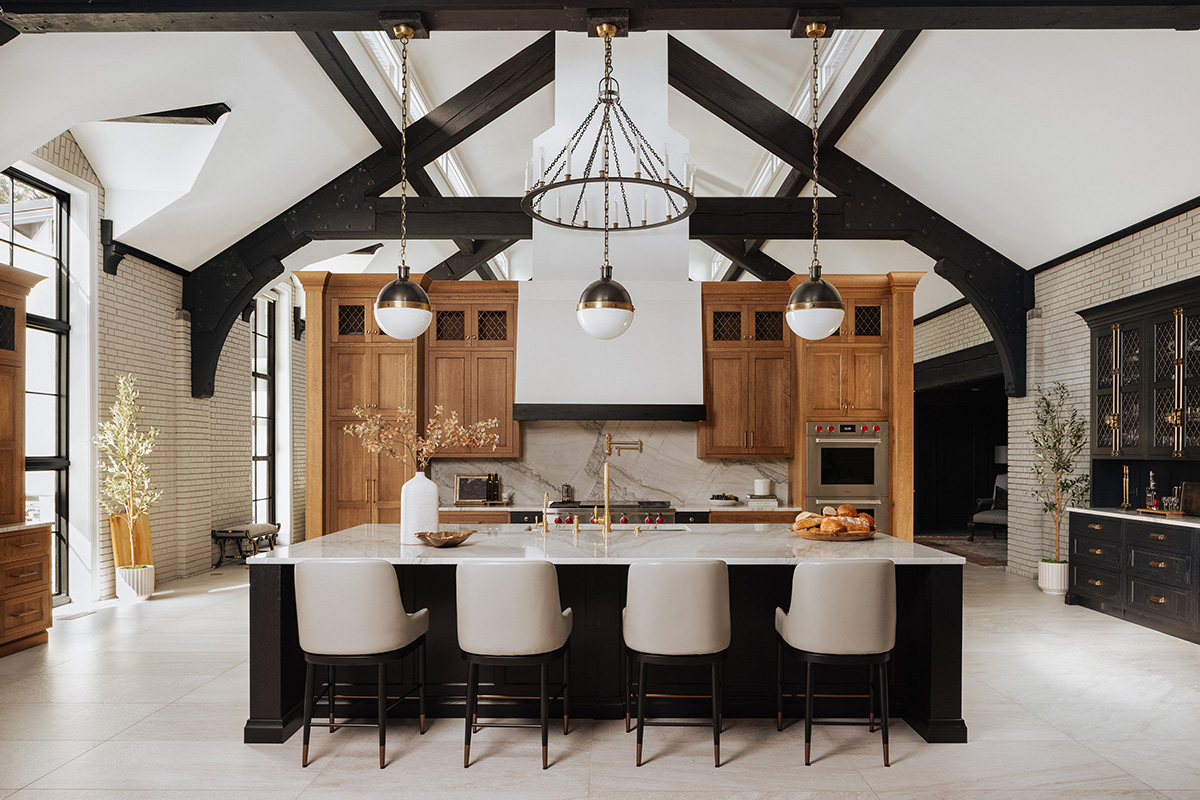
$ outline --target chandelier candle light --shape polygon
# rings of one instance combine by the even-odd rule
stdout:
[[[818,256],[818,40],[826,33],[826,24],[812,23],[806,27],[807,36],[812,39],[813,50],[811,98],[812,102],[812,152],[813,156],[812,185],[812,230],[813,256],[809,271],[809,279],[800,284],[792,293],[786,307],[786,319],[790,328],[798,335],[807,340],[817,340],[826,338],[838,330],[844,318],[844,303],[836,288],[821,278],[821,267]]]
[[[597,101],[556,156],[547,165],[545,148],[539,150],[536,176],[532,158],[527,164],[522,209],[535,220],[558,227],[579,230],[596,230],[591,225],[592,203],[603,202],[604,255],[599,278],[584,290],[577,305],[577,317],[583,330],[597,339],[613,339],[625,332],[633,322],[634,308],[628,291],[613,279],[609,256],[609,236],[611,231],[652,229],[681,221],[693,213],[697,204],[692,193],[695,169],[689,158],[685,158],[681,176],[671,171],[669,149],[664,145],[661,153],[653,147],[621,104],[619,83],[612,77],[612,39],[618,29],[612,24],[601,24],[596,31],[605,41],[604,77],[600,81]],[[588,154],[581,174],[574,173],[577,149]],[[633,161],[633,175],[622,173],[621,153]],[[594,124],[599,125],[589,146],[585,143]]]
[[[423,288],[409,279],[409,268],[406,263],[406,207],[407,185],[406,158],[406,139],[408,108],[408,79],[407,66],[408,44],[415,31],[407,25],[397,25],[394,32],[401,43],[401,182],[401,220],[400,261],[397,280],[388,283],[380,292],[374,305],[375,320],[383,332],[394,339],[414,339],[428,330],[432,315],[429,297]]]

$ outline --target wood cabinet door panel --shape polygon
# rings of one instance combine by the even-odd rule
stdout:
[[[452,412],[457,413],[460,421],[465,421],[472,412],[470,401],[470,354],[464,347],[453,350],[431,351],[428,355],[428,368],[426,416],[432,418],[436,406],[441,406],[443,418],[449,418]],[[444,455],[461,454],[467,451],[461,448],[447,448],[442,451]]]
[[[852,357],[853,364],[849,395],[852,414],[857,417],[869,416],[878,417],[886,416],[888,409],[888,391],[887,354],[884,348],[876,348],[866,349],[859,347],[854,349]]]
[[[329,349],[328,362],[329,415],[334,416],[354,416],[353,410],[355,406],[365,407],[374,402],[371,398],[371,368],[368,348],[335,346]]]
[[[346,420],[329,421],[327,428],[326,449],[328,456],[326,476],[327,520],[326,534],[371,521],[370,505],[373,455],[369,454],[358,439],[345,432],[343,428],[350,423]]]
[[[750,383],[749,408],[750,414],[749,429],[750,433],[749,452],[762,455],[790,455],[792,443],[791,353],[781,352],[772,354],[751,354],[749,363]]]
[[[372,489],[373,501],[375,505],[380,507],[392,505],[399,507],[402,487],[405,482],[412,478],[414,473],[411,464],[407,459],[399,460],[379,454],[374,457],[376,461]]]
[[[469,311],[472,328],[469,332],[471,347],[510,349],[515,346],[516,321],[516,312],[515,305],[508,303],[493,304],[482,303],[470,306]]]
[[[704,341],[706,349],[719,349],[744,348],[749,344],[747,326],[748,308],[742,303],[731,303],[709,302],[704,304],[703,314],[704,322]]]
[[[838,418],[845,415],[844,403],[847,378],[847,349],[839,346],[808,346],[805,362],[806,368],[800,382],[803,391],[807,393],[810,415],[828,418]]]
[[[400,408],[416,410],[416,376],[415,371],[416,355],[415,346],[374,347],[370,354],[373,389],[371,402],[386,413],[393,413]]]
[[[329,333],[327,341],[338,344],[364,344],[372,340],[371,331],[376,328],[373,311],[374,298],[333,296],[328,299],[327,326]]]
[[[745,452],[749,444],[748,439],[749,429],[747,407],[748,386],[747,371],[747,355],[743,353],[715,353],[708,356],[705,434],[707,438],[707,449],[709,454],[739,454]]]
[[[476,454],[489,456],[512,453],[515,447],[516,425],[512,422],[515,358],[512,352],[472,354],[472,414],[465,422],[472,423],[493,418],[499,421],[499,426],[492,430],[500,436],[495,451],[490,447],[476,449]]]

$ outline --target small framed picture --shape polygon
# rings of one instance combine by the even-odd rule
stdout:
[[[455,492],[454,505],[467,505],[484,504],[488,502],[487,494],[489,474],[455,474]]]

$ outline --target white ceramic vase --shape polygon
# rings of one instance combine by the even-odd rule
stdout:
[[[124,600],[146,600],[153,594],[155,587],[155,570],[153,565],[140,565],[142,566],[117,567],[116,592],[118,598]]]
[[[1065,595],[1068,589],[1069,563],[1057,563],[1040,561],[1038,565],[1038,587],[1045,594],[1060,596]]]
[[[415,476],[403,484],[401,495],[401,542],[405,544],[422,544],[421,540],[416,537],[417,532],[438,530],[438,486],[423,473],[419,472]]]

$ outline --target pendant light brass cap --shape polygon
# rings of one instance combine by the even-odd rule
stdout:
[[[411,26],[404,24],[394,26],[393,31],[394,34],[397,39],[412,39],[415,35],[415,31]]]
[[[808,38],[820,38],[824,37],[827,31],[826,23],[814,22],[806,25],[805,31]]]
[[[615,37],[618,32],[618,28],[614,25],[610,23],[603,23],[598,25],[596,29],[599,36],[605,38]]]

